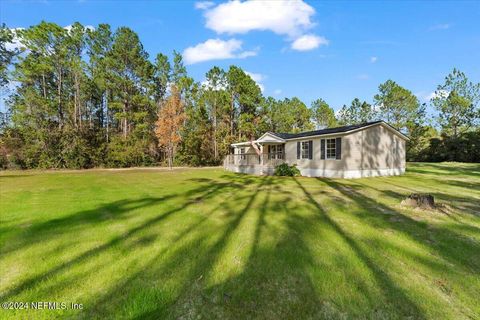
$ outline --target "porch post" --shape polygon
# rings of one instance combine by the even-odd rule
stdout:
[[[260,144],[260,165],[263,166],[263,144]]]

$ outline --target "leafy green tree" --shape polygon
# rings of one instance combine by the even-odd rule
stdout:
[[[355,98],[348,107],[345,105],[341,108],[339,112],[338,119],[339,124],[344,125],[350,125],[363,123],[371,121],[374,119],[374,113],[373,109],[371,105],[365,101],[361,101],[357,98]]]
[[[336,121],[334,110],[322,99],[318,99],[313,101],[311,107],[312,117],[315,124],[318,128],[329,128],[337,126],[337,119]]]
[[[213,138],[213,130],[205,102],[200,93],[196,104],[188,106],[186,109],[186,119],[182,133],[182,140],[179,152],[182,163],[187,163],[196,166],[218,164],[218,159],[216,159],[213,150],[212,140]]]
[[[281,124],[280,121],[281,105],[281,101],[277,100],[270,96],[264,99],[263,99],[260,105],[260,114],[261,120],[259,124],[259,130],[262,132],[283,132],[279,128]]]
[[[187,76],[187,71],[183,63],[183,59],[181,54],[174,50],[173,55],[174,55],[173,62],[174,62],[172,75],[171,76],[172,81],[179,89],[183,90],[182,82],[184,81]]]
[[[428,148],[429,142],[430,139],[438,137],[438,134],[435,128],[427,123],[426,114],[426,104],[421,104],[417,110],[416,116],[409,120],[406,125],[406,131],[410,139],[406,143],[406,153],[407,161],[421,161],[423,155]]]
[[[409,90],[402,87],[392,80],[388,80],[379,86],[379,93],[374,96],[374,104],[378,107],[379,117],[385,120],[394,127],[400,130],[405,129],[408,122],[412,120],[416,115],[420,104],[417,97]]]
[[[231,66],[226,74],[227,84],[226,88],[230,101],[229,119],[230,125],[230,133],[231,139],[233,139],[237,130],[239,140],[240,138],[253,139],[256,133],[256,126],[259,120],[257,108],[262,99],[261,91],[255,81],[240,68],[235,66]]]
[[[314,127],[310,120],[311,118],[311,112],[305,104],[297,97],[293,97],[292,99],[288,99],[288,98],[283,101],[284,106],[284,110],[290,114],[291,124],[287,124],[288,127],[292,127],[286,132],[299,132],[303,131],[312,130]]]
[[[71,82],[71,89],[67,86],[66,90],[72,90],[73,96],[73,112],[68,112],[70,119],[73,123],[73,126],[77,129],[82,126],[82,121],[86,119],[90,120],[90,126],[91,124],[92,118],[87,116],[87,113],[83,87],[86,85],[86,64],[82,57],[83,56],[86,44],[86,30],[80,23],[75,22],[68,31],[68,35],[64,41],[67,54],[66,61],[66,66],[67,70],[66,75],[67,79],[65,80]]]
[[[111,29],[108,24],[101,24],[93,30],[87,29],[87,53],[89,62],[87,67],[88,81],[88,95],[89,105],[93,107],[92,111],[95,113],[101,133],[105,135],[105,143],[109,142],[110,129],[112,121],[109,109],[109,103],[111,95],[108,90],[107,83],[108,70],[106,60],[109,53],[112,47],[113,37]]]
[[[7,85],[10,80],[10,75],[9,68],[11,65],[16,54],[18,54],[19,49],[12,49],[7,47],[7,44],[14,42],[14,31],[10,30],[4,23],[0,27],[0,90],[2,94],[2,98],[6,98],[9,91]],[[9,120],[9,113],[7,109],[5,112],[0,112],[0,133],[4,131],[8,124]],[[4,162],[6,163],[6,159]]]
[[[12,121],[3,121],[0,137],[0,167],[41,168],[87,168],[101,165],[112,166],[154,165],[163,157],[170,159],[170,163],[197,165],[218,164],[229,149],[232,142],[254,138],[266,131],[281,132],[296,132],[314,129],[313,121],[318,126],[335,126],[335,116],[332,109],[321,99],[314,101],[310,110],[299,98],[277,100],[271,97],[263,97],[260,88],[241,68],[232,65],[226,72],[216,66],[207,72],[205,82],[201,85],[189,77],[180,54],[174,50],[172,62],[163,54],[157,54],[152,64],[137,34],[128,28],[122,27],[113,32],[108,24],[100,24],[94,29],[84,27],[78,22],[66,29],[54,23],[42,22],[29,28],[13,32],[4,25],[0,29],[0,86],[5,86],[10,81],[18,81],[19,86],[14,89],[7,102]],[[352,124],[370,121],[380,116],[406,132],[410,137],[407,147],[407,160],[437,161],[479,161],[479,108],[480,84],[471,83],[462,72],[454,69],[437,91],[432,103],[440,113],[436,123],[428,123],[424,105],[420,105],[412,93],[390,80],[381,85],[375,99],[375,109],[367,102],[356,99],[339,111],[339,123]],[[18,38],[25,50],[20,53],[7,50],[7,44]],[[440,136],[436,131],[437,123],[443,128]],[[168,89],[172,84],[176,92]]]
[[[435,96],[431,101],[438,111],[439,115],[438,121],[442,128],[446,133],[451,134],[456,138],[462,133],[467,131],[479,124],[480,114],[479,106],[480,96],[480,84],[475,84],[469,81],[464,73],[455,68],[445,79],[445,83],[438,86]]]
[[[220,119],[224,116],[228,109],[228,94],[226,90],[227,84],[226,72],[218,67],[214,67],[208,71],[206,75],[206,83],[203,87],[203,100],[213,128],[213,133],[211,136],[213,148],[214,158],[217,162],[219,157],[219,140],[223,139],[219,132],[219,125],[221,125]]]
[[[8,68],[17,52],[14,50],[10,50],[7,46],[8,43],[12,43],[14,40],[14,32],[8,28],[4,23],[0,27],[0,88],[5,87],[9,81]]]
[[[156,102],[159,107],[164,101],[168,86],[171,80],[171,65],[169,61],[167,56],[160,53],[156,57],[155,61],[154,82],[155,85],[154,94]]]
[[[150,134],[153,128],[153,123],[155,119],[155,107],[152,103],[147,94],[151,89],[153,85],[152,81],[154,68],[148,60],[148,56],[141,43],[137,34],[130,29],[125,27],[121,27],[114,33],[112,48],[106,58],[108,88],[112,99],[110,106],[114,113],[114,119],[118,121],[119,127],[125,140],[132,131],[136,130],[136,134],[144,137]]]
[[[269,97],[263,101],[261,109],[262,117],[260,124],[260,128],[262,128],[262,132],[268,131],[286,133],[292,133],[310,130],[312,130],[314,127],[311,121],[311,112],[304,103],[295,97],[291,99],[277,100],[271,97]]]

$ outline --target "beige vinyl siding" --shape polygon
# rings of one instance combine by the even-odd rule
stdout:
[[[375,170],[405,168],[405,140],[394,133],[389,129],[382,125],[376,125],[348,134],[309,138],[299,140],[287,141],[285,145],[286,155],[286,161],[290,164],[297,164],[299,169],[346,170]],[[342,137],[342,155],[340,160],[332,159],[322,159],[320,154],[321,150],[320,139],[326,139],[337,138]],[[313,159],[297,159],[297,141],[308,141],[313,140]]]

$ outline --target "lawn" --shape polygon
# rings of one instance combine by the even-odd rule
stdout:
[[[259,177],[229,173],[219,169],[180,169],[171,171],[150,169],[48,172],[34,171],[0,173],[1,222],[0,227],[0,301],[50,301],[83,304],[83,310],[0,310],[0,318],[50,319],[66,317],[92,319],[146,318],[211,319],[216,318],[309,319],[480,319],[480,165],[447,163],[435,164],[410,164],[404,176],[348,180],[277,177]],[[399,202],[411,192],[427,192],[433,194],[440,205],[438,210],[426,211],[402,207]]]

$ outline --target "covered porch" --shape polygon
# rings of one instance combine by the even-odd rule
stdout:
[[[265,174],[273,174],[274,170],[276,166],[285,162],[285,140],[266,132],[263,136],[256,140],[232,144],[232,153],[226,156],[224,163],[224,167],[228,170],[236,172],[240,172],[260,175]]]

